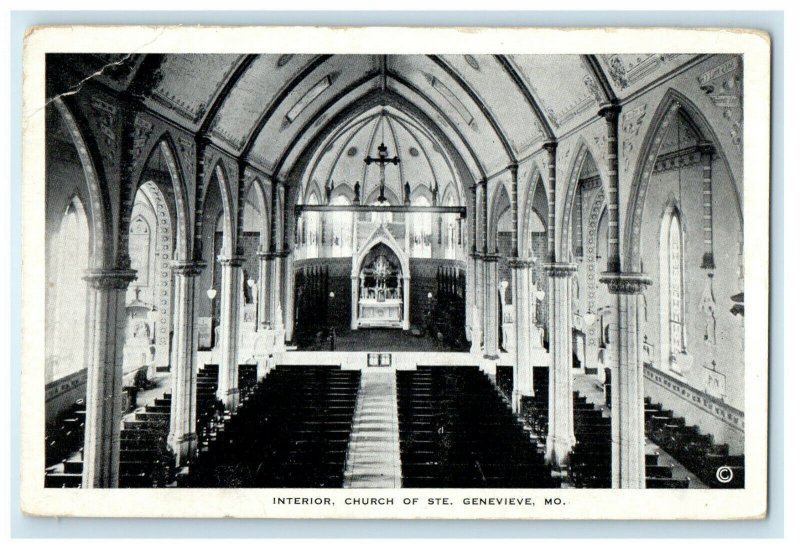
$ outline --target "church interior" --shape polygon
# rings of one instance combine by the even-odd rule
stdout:
[[[735,55],[644,54],[562,55],[49,54],[47,59],[46,164],[45,486],[55,488],[669,488],[739,488],[744,486],[744,340],[742,58]]]

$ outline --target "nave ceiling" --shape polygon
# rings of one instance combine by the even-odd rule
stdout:
[[[493,175],[536,152],[545,141],[565,136],[597,116],[599,106],[610,99],[624,101],[675,68],[692,60],[694,55],[321,55],[152,54],[127,56],[117,55],[72,56],[71,66],[85,76],[98,72],[98,80],[117,91],[125,91],[138,98],[151,110],[185,129],[206,134],[217,146],[280,179],[285,179],[301,160],[309,159],[308,145],[317,146],[346,126],[375,114],[375,104],[395,106],[392,125],[400,133],[415,125],[421,129],[408,135],[405,149],[413,147],[427,154],[430,139],[447,139],[475,180]],[[434,167],[425,177],[436,177],[442,190],[451,168]],[[358,148],[357,158],[376,153]],[[50,89],[52,95],[66,90]]]

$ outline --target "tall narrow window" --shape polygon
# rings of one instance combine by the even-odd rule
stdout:
[[[85,332],[87,317],[87,284],[82,278],[89,265],[89,238],[88,223],[80,200],[76,197],[69,204],[62,219],[60,229],[54,244],[51,265],[53,269],[55,305],[49,312],[53,315],[53,345],[52,354],[48,359],[47,382],[58,379],[84,368]]]
[[[425,212],[420,212],[411,214],[412,257],[423,258],[430,258],[432,251],[432,218],[432,214]],[[425,196],[419,196],[413,200],[413,206],[430,207],[430,202]]]
[[[683,228],[681,221],[681,214],[676,205],[667,209],[661,221],[659,245],[659,269],[660,305],[659,309],[660,323],[660,354],[657,366],[664,370],[682,375],[691,367],[691,358],[686,353],[686,340],[685,319],[686,301],[685,288]]]
[[[331,256],[335,257],[346,257],[352,255],[352,241],[353,213],[345,211],[333,212],[331,217],[332,225],[332,238],[331,242],[332,250]],[[332,204],[339,206],[346,206],[350,205],[350,201],[344,196],[340,195],[333,200]]]
[[[456,259],[457,228],[458,218],[454,215],[450,214],[442,215],[447,222],[446,226],[445,245],[445,259]],[[450,195],[445,203],[446,206],[451,207],[455,205],[455,201]]]
[[[309,211],[305,213],[305,232],[306,257],[311,258],[315,258],[319,256],[319,248],[318,244],[320,224],[320,213],[316,211]],[[308,201],[308,205],[317,205],[318,201],[315,195],[311,195]]]
[[[684,320],[683,256],[682,235],[678,216],[673,212],[670,221],[668,237],[668,284],[669,306],[669,348],[671,357],[675,357],[684,350],[683,326]]]

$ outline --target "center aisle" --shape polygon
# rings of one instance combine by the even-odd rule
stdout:
[[[355,412],[344,478],[344,488],[400,488],[402,480],[400,457],[399,432],[396,401],[396,388],[395,373],[392,368],[368,368],[362,372],[360,389]]]

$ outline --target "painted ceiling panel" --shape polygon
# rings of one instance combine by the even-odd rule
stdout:
[[[311,130],[321,127],[336,110],[328,109],[324,112],[319,112],[324,105],[358,81],[377,70],[375,57],[363,55],[338,55],[330,61],[323,64],[311,73],[300,86],[291,92],[281,104],[267,123],[256,140],[252,155],[268,168],[272,169],[287,147],[308,122],[313,119]],[[298,104],[305,106],[290,119],[287,115]],[[308,99],[319,90],[320,82],[326,83],[320,94]],[[375,82],[371,82],[366,88],[376,86]],[[310,134],[303,139],[311,139]]]
[[[387,55],[334,55],[329,58],[288,54],[259,55],[244,71],[239,70],[243,55],[171,54],[160,56],[135,56],[126,62],[122,56],[110,55],[87,57],[86,63],[97,65],[120,63],[118,71],[108,76],[111,86],[141,88],[148,107],[191,131],[197,131],[212,105],[223,99],[211,125],[211,138],[234,155],[247,148],[254,163],[272,173],[278,163],[283,178],[308,143],[331,118],[343,111],[357,113],[363,111],[358,102],[368,91],[385,88],[390,92],[387,106],[413,104],[410,114],[398,114],[392,126],[400,141],[418,139],[414,147],[422,156],[431,149],[431,163],[448,161],[435,152],[439,138],[419,137],[431,128],[415,119],[418,108],[456,148],[475,178],[504,171],[510,162],[533,153],[544,137],[536,110],[540,111],[558,138],[596,116],[600,102],[597,82],[579,55],[510,55],[501,60],[492,55]],[[696,57],[684,54],[598,55],[598,66],[619,98],[623,99]],[[329,174],[335,163],[322,154],[315,169]],[[503,65],[507,63],[523,84],[524,93]],[[451,169],[434,166],[432,173],[438,175]],[[289,85],[299,75],[304,76],[295,88]],[[258,124],[267,111],[272,116]],[[258,129],[253,143],[247,140]]]
[[[481,152],[475,149],[474,144],[468,141],[473,150],[478,157],[479,166],[464,141],[469,137],[462,132],[460,133],[456,132],[451,123],[442,116],[439,112],[413,92],[407,87],[392,79],[388,79],[387,87],[405,99],[413,103],[429,118],[433,121],[455,147],[459,154],[464,160],[471,172],[473,177],[477,181],[481,176],[481,169],[485,169],[484,162],[490,158],[481,158]]]
[[[606,55],[597,55],[612,86],[619,97],[625,97],[682,64],[697,56],[691,54],[608,54]]]
[[[408,81],[429,99],[434,102],[445,115],[461,132],[480,156],[497,159],[501,165],[506,166],[509,162],[501,140],[479,108],[468,96],[456,81],[449,76],[436,64],[426,56],[392,56],[389,61],[389,69]],[[449,125],[437,112],[432,118],[442,127]],[[454,108],[452,96],[458,99],[463,108]],[[423,102],[416,96],[413,100],[417,105]],[[464,117],[464,108],[468,111],[469,115]],[[426,106],[429,113],[433,110]]]
[[[492,55],[447,55],[442,57],[473,89],[488,108],[511,143],[516,156],[528,151],[543,138],[538,121],[534,113],[528,106],[524,97],[507,73]]]
[[[370,112],[347,122],[344,126],[340,127],[327,137],[325,144],[316,151],[312,160],[306,167],[302,180],[304,182],[316,181],[321,187],[324,182],[330,182],[333,176],[333,171],[340,156],[346,154],[350,154],[350,149],[354,147],[357,151],[351,154],[360,154],[358,146],[352,143],[355,135],[372,122],[378,114],[374,112]]]
[[[221,139],[237,150],[241,150],[248,136],[261,116],[291,79],[305,67],[315,56],[308,55],[273,54],[275,55],[260,55],[244,74],[226,99],[216,118],[212,128],[213,135]]]
[[[215,94],[220,89],[239,61],[240,56],[231,54],[183,54],[179,55],[166,55],[158,71],[157,82],[146,104],[174,120],[177,116],[185,125],[186,121],[195,126],[205,113]]]
[[[400,162],[396,165],[387,165],[384,171],[385,183],[390,195],[401,201],[404,195],[404,186],[407,181],[413,193],[421,186],[428,189],[436,183],[440,194],[450,185],[454,184],[455,176],[440,147],[433,142],[424,127],[392,107],[379,107],[370,110],[344,126],[343,131],[334,132],[331,139],[321,148],[322,152],[312,163],[303,180],[309,189],[332,184],[334,189],[343,184],[352,189],[356,181],[360,183],[362,196],[368,196],[376,191],[380,182],[380,168],[375,164],[367,165],[364,161],[365,156],[377,157],[377,148],[380,143],[385,143],[388,157],[399,156]]]
[[[586,69],[579,55],[510,55],[509,57],[541,107],[556,135],[562,134],[569,129],[596,115],[599,103],[592,90],[595,81]]]

